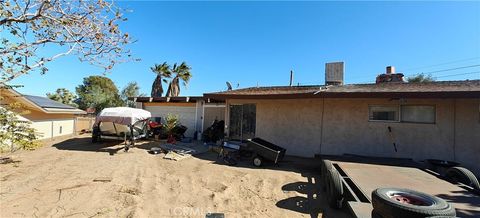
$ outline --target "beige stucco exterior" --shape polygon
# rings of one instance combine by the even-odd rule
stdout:
[[[188,127],[187,132],[184,134],[187,136],[193,136],[195,132],[200,133],[206,129],[211,126],[211,125],[215,119],[223,120],[225,113],[225,103],[212,103],[206,102],[202,100],[199,100],[195,102],[137,102],[136,107],[146,110],[151,112],[153,117],[162,117],[162,120],[168,114],[179,115],[180,121],[182,124]]]
[[[219,106],[216,106],[204,107],[204,117],[203,115],[204,123],[202,132],[203,131],[204,131],[209,127],[212,125],[215,120],[223,120],[224,118],[225,110],[225,106],[223,105]]]
[[[77,111],[71,112],[60,111],[50,112],[46,112],[40,107],[34,104],[23,98],[20,94],[16,93],[11,90],[6,90],[2,89],[1,92],[0,104],[5,105],[15,103],[19,103],[23,106],[16,112],[20,112],[22,117],[31,122],[31,127],[35,129],[37,139],[42,140],[50,140],[55,138],[74,135],[75,131],[75,125],[77,114],[74,113]]]
[[[228,105],[233,104],[252,103],[256,104],[256,136],[266,139],[287,149],[287,154],[299,156],[312,157],[316,154],[329,155],[353,154],[374,156],[412,158],[417,160],[431,158],[457,161],[480,174],[480,167],[478,160],[480,156],[480,119],[479,115],[480,99],[406,99],[398,100],[367,98],[363,99],[355,98],[318,98],[316,99],[252,100],[240,99],[231,99],[227,101],[226,119],[229,115]],[[434,124],[369,121],[369,105],[434,105],[436,109],[436,119]],[[393,142],[397,144],[398,152],[394,151]],[[392,138],[388,131],[389,125],[392,129]],[[226,120],[226,131],[228,134],[228,118]]]
[[[55,119],[72,119],[76,117],[78,115],[70,114],[49,114],[33,109],[28,109],[28,113],[23,115],[26,118],[33,121],[37,121]]]

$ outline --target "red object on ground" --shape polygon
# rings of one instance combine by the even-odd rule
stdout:
[[[149,126],[151,128],[156,128],[161,126],[161,124],[157,122],[153,121],[150,121]]]
[[[174,136],[173,135],[169,135],[167,139],[167,143],[172,144],[176,144],[176,140]]]

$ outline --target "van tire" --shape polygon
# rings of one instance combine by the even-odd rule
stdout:
[[[372,192],[372,196],[371,197],[374,210],[383,217],[394,218],[408,217],[411,218],[422,218],[432,216],[456,216],[456,211],[451,205],[444,200],[440,198],[423,193],[412,190],[399,188],[378,188]],[[403,196],[409,199],[416,199],[419,204],[424,203],[429,205],[418,205],[402,201],[393,197],[393,193],[401,197]]]
[[[446,172],[445,176],[448,181],[453,182],[460,182],[471,187],[475,189],[480,190],[480,185],[478,180],[473,173],[469,170],[465,168],[461,167],[450,167]]]

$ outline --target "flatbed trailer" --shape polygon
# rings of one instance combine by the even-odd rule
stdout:
[[[371,192],[378,188],[387,188],[391,187],[400,188],[404,188],[418,191],[442,198],[455,207],[458,217],[480,217],[480,196],[478,192],[470,187],[463,184],[454,184],[447,181],[439,174],[428,169],[424,163],[418,162],[408,159],[396,159],[378,158],[355,156],[329,156],[323,158],[331,161],[335,169],[339,172],[341,179],[344,192],[344,200],[343,205],[348,208],[354,217],[371,217],[373,208],[371,202]]]

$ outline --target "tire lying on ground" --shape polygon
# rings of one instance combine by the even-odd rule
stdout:
[[[340,174],[338,172],[335,168],[332,168],[326,171],[327,181],[326,180],[327,188],[326,192],[327,194],[327,199],[329,203],[330,207],[338,209],[342,207],[343,199],[343,186],[341,180]]]
[[[331,161],[327,160],[322,160],[321,165],[321,185],[324,191],[326,191],[327,179],[327,171],[333,168]]]
[[[440,198],[423,193],[408,189],[394,188],[380,188],[373,191],[371,197],[374,210],[383,218],[400,218],[402,217],[421,218],[433,216],[440,216],[455,217],[456,215],[455,209],[448,203],[444,200]]]
[[[460,182],[471,187],[475,189],[480,190],[480,184],[478,180],[473,173],[469,170],[465,168],[461,167],[450,167],[446,172],[445,177],[446,177],[448,181],[455,182]]]

